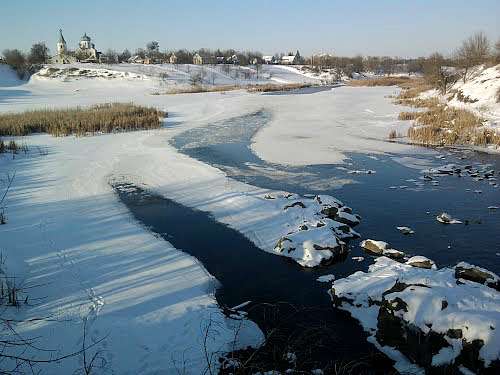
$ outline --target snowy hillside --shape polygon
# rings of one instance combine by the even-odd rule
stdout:
[[[23,82],[18,78],[18,77],[15,71],[9,66],[5,64],[0,64],[0,87],[5,87],[14,86],[19,84]]]
[[[461,80],[455,83],[451,89],[453,96],[450,102],[451,105],[476,110],[483,114],[488,114],[500,119],[500,99],[499,95],[500,85],[500,65],[488,68],[482,67],[476,67],[472,72],[468,74],[468,78],[465,83]]]
[[[471,111],[483,118],[489,120],[491,125],[500,125],[500,64],[492,67],[479,66],[474,68],[467,75],[465,83],[461,77],[449,90],[449,94],[444,97],[439,95],[436,90],[424,93],[423,97],[436,96],[440,96],[442,100],[447,100],[449,105]]]
[[[132,64],[115,64],[111,65],[74,63],[62,65],[52,64],[46,66],[32,77],[33,80],[52,80],[65,82],[86,79],[111,80],[115,81],[146,80],[151,81],[151,86],[158,90],[173,91],[191,86],[194,77],[199,77],[199,83],[205,86],[244,86],[274,83],[287,84],[304,83],[317,84],[322,83],[321,79],[308,77],[299,70],[282,66],[268,65],[261,66],[258,71],[252,66],[247,67],[228,65],[216,65],[168,64],[154,65]]]

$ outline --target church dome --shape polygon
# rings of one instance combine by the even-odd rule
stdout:
[[[90,42],[91,38],[87,36],[86,32],[82,37],[81,40],[81,41],[85,41]]]

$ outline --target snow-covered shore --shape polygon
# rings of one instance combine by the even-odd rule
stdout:
[[[370,340],[397,362],[396,368],[401,372],[419,370],[398,352],[402,352],[416,364],[426,368],[444,366],[462,366],[475,371],[494,365],[497,369],[500,356],[500,298],[498,277],[486,270],[463,263],[453,268],[421,268],[397,262],[386,257],[379,257],[367,272],[357,272],[346,278],[334,281],[331,293],[336,304],[357,319],[370,336]]]

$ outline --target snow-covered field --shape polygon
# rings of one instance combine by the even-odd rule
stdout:
[[[265,198],[267,194],[278,194],[229,179],[223,172],[177,152],[167,141],[187,129],[254,112],[263,108],[273,113],[270,123],[256,134],[252,148],[261,158],[271,162],[294,165],[341,163],[347,152],[408,154],[422,151],[410,146],[386,142],[387,135],[392,128],[403,133],[409,123],[396,120],[400,109],[385,97],[395,93],[395,88],[338,88],[309,95],[265,95],[243,92],[166,95],[150,95],[161,84],[155,79],[134,79],[131,75],[155,77],[142,69],[164,69],[160,67],[130,67],[120,64],[114,71],[130,71],[129,76],[116,75],[112,79],[92,78],[69,80],[38,78],[22,83],[0,72],[0,112],[49,107],[63,107],[110,102],[133,102],[155,106],[170,113],[164,128],[157,130],[79,138],[73,137],[56,138],[45,135],[35,135],[24,138],[31,151],[14,159],[5,156],[0,159],[0,175],[17,172],[7,203],[8,224],[0,227],[0,247],[6,260],[5,271],[15,275],[27,285],[39,285],[29,290],[29,298],[37,302],[20,310],[24,318],[47,316],[56,319],[18,327],[19,332],[28,337],[40,337],[37,347],[54,349],[56,355],[80,349],[84,318],[88,317],[88,340],[106,338],[94,349],[116,373],[167,373],[184,367],[196,374],[207,365],[203,349],[204,328],[210,319],[216,322],[217,331],[208,342],[209,351],[231,350],[236,330],[239,334],[236,345],[256,344],[263,338],[254,323],[243,321],[245,330],[236,329],[241,322],[227,320],[216,306],[212,293],[215,283],[198,262],[150,233],[135,222],[113,192],[110,181],[126,180],[188,206],[209,212],[218,220],[241,232],[263,250],[273,252],[279,239],[297,227],[306,218],[300,208],[284,209],[281,201]],[[76,357],[63,362],[51,372],[68,373],[82,366]],[[271,77],[300,83],[304,77],[289,70],[277,71]],[[35,352],[41,359],[45,353]],[[344,202],[355,207],[356,202]]]

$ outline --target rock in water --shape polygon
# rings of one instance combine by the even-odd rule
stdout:
[[[460,220],[452,218],[448,213],[443,212],[437,216],[436,215],[436,220],[444,224],[461,224],[462,222]]]
[[[494,289],[500,292],[500,280],[499,276],[492,272],[483,268],[469,264],[465,262],[461,262],[455,266],[455,277],[471,281],[485,285]]]
[[[423,256],[414,256],[407,260],[406,263],[407,264],[413,267],[428,269],[436,269],[436,267],[435,263],[431,260]]]
[[[383,251],[383,255],[396,260],[401,259],[402,259],[405,257],[405,253],[401,251],[394,249],[387,249]]]
[[[398,226],[397,228],[402,234],[407,235],[416,233],[410,228],[405,226]]]
[[[371,253],[378,255],[382,255],[384,251],[388,248],[388,243],[383,241],[379,241],[370,239],[368,239],[361,242],[360,246],[364,249]]]

